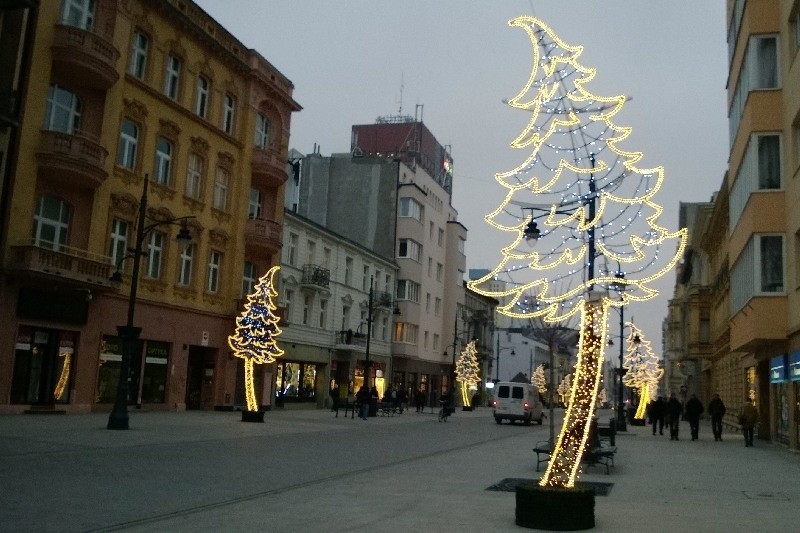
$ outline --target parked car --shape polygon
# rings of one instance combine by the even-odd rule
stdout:
[[[511,382],[500,382],[495,385],[495,394],[493,402],[494,416],[496,423],[500,424],[504,418],[512,423],[517,420],[521,420],[526,425],[530,425],[535,420],[540,426],[543,422],[544,416],[544,410],[537,387],[531,384]]]

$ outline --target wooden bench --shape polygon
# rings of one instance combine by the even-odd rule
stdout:
[[[539,472],[539,467],[541,463],[545,463],[549,462],[552,451],[548,441],[539,442],[533,450],[536,455],[536,472]]]
[[[379,405],[379,411],[381,414],[381,416],[394,416],[396,411],[395,406],[392,402],[381,402]]]
[[[614,456],[617,450],[617,446],[609,446],[601,445],[590,448],[583,452],[581,461],[589,466],[598,465],[602,465],[606,467],[606,473],[610,475],[610,468],[614,466]],[[536,454],[536,472],[539,472],[540,464],[549,462],[552,453],[552,449],[547,441],[543,441],[536,444],[532,451]]]

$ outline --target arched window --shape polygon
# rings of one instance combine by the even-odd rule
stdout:
[[[126,118],[122,120],[117,160],[117,164],[130,170],[134,170],[136,165],[139,131],[138,126],[132,121]]]
[[[154,172],[155,182],[161,185],[168,185],[170,181],[171,162],[172,154],[172,145],[169,141],[162,137],[157,138],[155,165]]]
[[[57,85],[51,85],[48,91],[48,95],[44,129],[51,131],[57,131],[72,134],[80,128],[81,107],[81,103],[77,95]]]
[[[67,245],[68,233],[71,216],[71,207],[61,199],[51,195],[43,194],[38,197],[37,208],[34,217],[34,223],[33,236],[35,245],[57,251]]]

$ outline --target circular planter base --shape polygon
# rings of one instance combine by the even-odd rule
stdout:
[[[536,481],[519,485],[516,489],[516,525],[528,528],[555,531],[572,531],[590,529],[595,527],[594,513],[595,493],[592,487],[583,487],[579,484],[572,488],[540,487]]]
[[[242,422],[264,423],[264,412],[260,411],[252,412],[254,411],[242,411]]]

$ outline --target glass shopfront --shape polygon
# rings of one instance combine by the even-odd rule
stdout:
[[[290,361],[281,361],[277,364],[276,387],[276,396],[286,401],[299,402],[313,402],[315,399],[316,387],[316,383],[318,372],[318,365],[313,363]]]
[[[773,419],[774,441],[784,444],[788,444],[789,440],[789,401],[788,394],[789,390],[788,375],[788,355],[783,354],[772,358],[770,362],[770,374],[771,394],[773,402]]]
[[[794,418],[797,435],[797,446],[800,446],[800,351],[789,354],[789,377],[791,385],[793,389],[795,401]]]
[[[165,403],[166,395],[170,344],[165,342],[145,340],[138,340],[131,358],[128,401],[129,405],[147,403]],[[122,341],[119,337],[107,335],[102,338],[100,349],[96,403],[113,403],[116,399],[116,393],[123,350]]]
[[[15,357],[10,398],[10,403],[40,405],[69,404],[72,384],[76,361],[75,347],[77,334],[73,332],[27,326],[20,326],[17,335]]]

